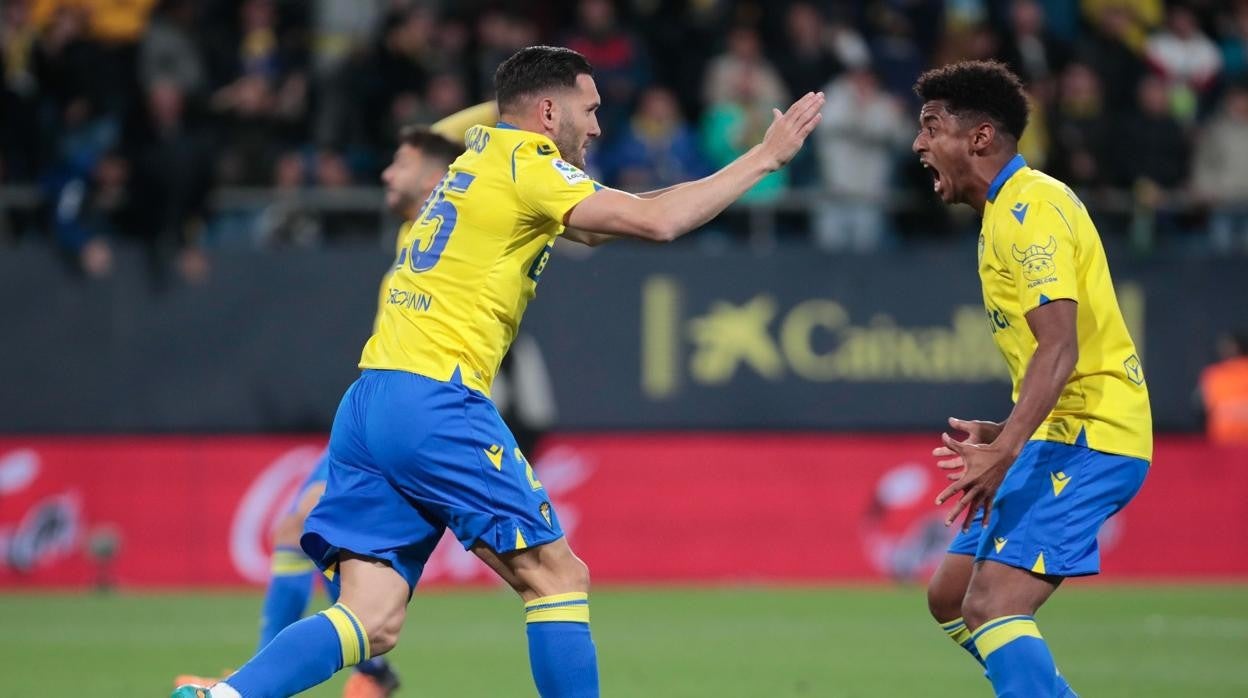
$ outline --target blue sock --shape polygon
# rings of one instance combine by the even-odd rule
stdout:
[[[568,593],[538,598],[525,604],[528,642],[532,674],[541,698],[598,698],[599,690],[596,651],[590,632],[588,599],[585,593]]]
[[[987,667],[989,677],[998,698],[1065,698],[1077,696],[1064,678],[1060,676],[1049,648],[1040,634],[1032,616],[1016,615],[992,619],[976,630],[972,635],[975,646]]]
[[[326,681],[339,669],[356,664],[370,656],[367,637],[353,612],[341,603],[295,623],[285,629],[237,672],[223,682],[246,698],[286,698]]]
[[[957,644],[965,650],[983,667],[984,662],[974,644],[971,631],[966,626],[963,618],[958,618],[951,621],[941,624],[942,630]]]
[[[257,650],[262,649],[282,630],[302,617],[311,596],[313,577],[316,571],[313,564],[300,549],[295,547],[280,546],[275,549],[272,559],[272,571],[262,609],[260,636]]]

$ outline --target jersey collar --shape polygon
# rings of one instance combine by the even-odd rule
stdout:
[[[998,173],[991,182],[987,195],[988,202],[994,203],[997,196],[1007,181],[1019,170],[1028,165],[1021,154],[1016,154]]]
[[[503,121],[497,121],[495,128],[515,130],[519,130],[517,126]]]

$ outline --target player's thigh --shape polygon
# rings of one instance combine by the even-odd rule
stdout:
[[[558,594],[589,591],[589,571],[587,565],[574,554],[564,537],[552,542],[522,550],[500,553],[492,550],[484,543],[478,542],[471,547],[472,551],[516,590],[525,601]]]
[[[338,572],[340,576],[341,592],[339,604],[346,606],[359,622],[363,633],[367,636],[375,654],[386,651],[394,645],[405,619],[406,607],[410,597],[410,588],[406,579],[385,560],[374,559],[348,552],[342,552],[339,557]]]

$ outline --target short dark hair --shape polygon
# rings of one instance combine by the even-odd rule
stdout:
[[[441,161],[448,165],[464,152],[465,147],[463,143],[456,143],[445,137],[436,133],[425,127],[417,125],[407,125],[402,127],[399,132],[400,143],[419,150],[424,156]]]
[[[945,102],[947,111],[959,118],[967,116],[990,119],[1003,129],[1017,141],[1027,126],[1029,107],[1026,93],[1020,79],[1003,64],[996,61],[964,61],[929,70],[922,74],[914,86],[914,92],[925,102],[939,100]]]
[[[583,55],[569,48],[546,46],[530,46],[519,50],[500,65],[495,74],[495,92],[500,112],[505,112],[523,97],[545,89],[575,87],[577,78],[581,74],[593,75],[593,67]]]

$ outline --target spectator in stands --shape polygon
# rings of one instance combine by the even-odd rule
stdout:
[[[0,182],[29,181],[35,177],[40,157],[38,109],[39,86],[35,73],[37,31],[32,21],[27,0],[16,0],[4,4],[0,11]]]
[[[924,67],[924,56],[911,19],[897,9],[881,9],[877,19],[876,32],[869,42],[874,70],[885,90],[904,99],[914,99],[910,88]]]
[[[1049,160],[1050,171],[1056,177],[1078,190],[1101,189],[1110,186],[1115,178],[1111,145],[1115,141],[1114,128],[1097,73],[1085,63],[1077,62],[1068,65],[1063,72],[1058,93],[1049,116],[1052,149]]]
[[[1201,31],[1195,13],[1180,4],[1170,7],[1166,27],[1148,38],[1145,53],[1149,66],[1165,80],[1170,90],[1172,107],[1177,117],[1186,124],[1192,122],[1197,116],[1200,98],[1209,92],[1220,72],[1222,65],[1222,57],[1215,43]]]
[[[637,36],[618,23],[612,0],[580,0],[577,6],[578,25],[564,40],[562,44],[584,55],[594,68],[594,78],[603,100],[598,112],[605,142],[609,142],[619,134],[639,94],[650,81],[649,59],[644,45]]]
[[[1248,253],[1248,86],[1236,83],[1225,92],[1221,108],[1199,134],[1195,150],[1193,168],[1193,189],[1196,197],[1212,206],[1210,229],[1212,247],[1219,252],[1228,252],[1235,248]]]
[[[1136,110],[1118,123],[1113,140],[1118,144],[1115,160],[1119,168],[1118,185],[1126,187],[1142,187],[1152,190],[1177,188],[1185,183],[1188,175],[1188,145],[1183,128],[1171,113],[1169,99],[1165,84],[1160,78],[1150,75],[1143,78],[1138,85],[1138,101]]]
[[[486,97],[492,97],[495,72],[499,64],[520,48],[538,43],[538,30],[531,19],[521,14],[509,14],[497,9],[488,9],[480,14],[477,24],[478,44],[476,67],[477,92]]]
[[[704,102],[711,108],[731,104],[740,104],[743,99],[748,100],[754,108],[761,107],[768,109],[786,104],[789,96],[778,71],[763,55],[761,41],[756,30],[747,26],[738,26],[728,34],[726,51],[711,59],[703,83]]]
[[[197,7],[193,0],[167,0],[158,10],[140,44],[139,61],[139,80],[145,90],[158,81],[174,82],[188,97],[204,94],[207,90],[208,76],[201,49],[196,39]]]
[[[129,145],[133,174],[133,186],[130,192],[135,234],[145,243],[154,264],[155,282],[163,284],[166,259],[173,257],[184,279],[191,282],[202,282],[208,274],[208,261],[199,246],[198,236],[212,179],[210,144],[206,132],[187,111],[185,95],[176,83],[159,81],[148,87],[145,116],[131,132]]]
[[[704,113],[701,128],[702,147],[712,167],[717,169],[727,165],[761,140],[772,121],[772,109],[776,103],[774,91],[783,89],[775,72],[762,59],[748,60],[732,52],[720,62],[711,64],[715,84],[707,90],[714,97]],[[781,169],[765,176],[739,199],[743,202],[772,201],[782,195],[787,187],[788,169]],[[751,30],[736,30],[734,39],[744,43],[757,40]]]
[[[1136,86],[1147,69],[1142,57],[1143,41],[1139,22],[1129,7],[1118,3],[1124,0],[1107,0],[1095,3],[1085,0],[1085,8],[1093,29],[1083,37],[1075,49],[1075,58],[1096,71],[1105,93],[1107,110],[1112,114],[1131,109],[1136,100]]]
[[[1005,35],[999,57],[1004,62],[1029,85],[1058,75],[1066,63],[1068,50],[1067,46],[1047,29],[1043,7],[1038,0],[1014,0],[1010,7],[1009,28]]]
[[[218,114],[217,124],[222,142],[217,164],[219,179],[226,184],[254,186],[266,182],[278,152],[302,141],[307,110],[307,75],[302,56],[296,51],[283,46],[277,12],[272,0],[247,0],[241,6],[239,16],[239,42],[233,54],[225,58],[229,66],[228,83],[213,93],[211,106]]]
[[[1248,78],[1248,0],[1237,0],[1219,15],[1219,46],[1222,57],[1224,78],[1233,81]]]
[[[886,240],[886,205],[895,162],[909,140],[910,122],[903,113],[898,99],[882,91],[876,76],[869,67],[854,67],[824,88],[827,99],[815,138],[825,194],[830,198],[819,204],[814,227],[814,244],[826,251],[870,252],[879,249]]]
[[[675,96],[668,88],[654,86],[642,92],[636,112],[614,144],[605,150],[597,161],[608,182],[627,191],[641,192],[659,189],[704,176],[710,172],[699,151],[697,134],[684,119]]]
[[[818,90],[835,78],[844,68],[828,40],[829,35],[825,21],[819,9],[810,2],[798,1],[789,6],[785,18],[785,37],[775,61],[791,95],[799,95]]]
[[[798,95],[821,89],[845,69],[827,39],[830,35],[821,12],[812,3],[801,1],[790,5],[785,14],[785,30],[784,39],[775,55],[775,62],[791,94]],[[790,180],[795,188],[818,187],[820,183],[817,157],[813,148],[803,148],[787,166]]]
[[[1248,444],[1248,333],[1242,332],[1234,335],[1224,335],[1218,339],[1218,361],[1205,369],[1201,374],[1199,388],[1205,412],[1207,436],[1211,442],[1222,444]]]

